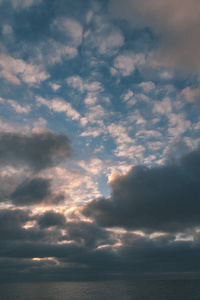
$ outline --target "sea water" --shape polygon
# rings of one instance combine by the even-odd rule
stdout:
[[[19,283],[0,283],[0,299],[3,300],[80,300],[154,300],[187,300],[200,299],[200,280],[159,280],[161,281],[154,280],[144,281],[109,281],[87,282],[63,282]]]

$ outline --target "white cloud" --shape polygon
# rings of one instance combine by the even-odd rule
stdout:
[[[98,98],[96,94],[97,93],[88,93],[86,98],[84,100],[85,105],[88,106],[92,106],[96,104],[98,100]]]
[[[125,102],[131,99],[133,95],[133,91],[129,89],[124,93],[123,93],[122,97],[124,102]]]
[[[1,103],[7,106],[8,105],[9,105],[18,113],[29,113],[31,109],[29,105],[26,104],[25,106],[20,105],[17,101],[9,99],[4,99],[0,97],[0,105]]]
[[[158,132],[160,131],[152,130],[144,130],[144,129],[139,131],[134,135],[138,137],[148,138],[152,137],[157,138],[161,138],[163,137],[162,133]]]
[[[78,163],[79,166],[87,171],[88,174],[97,175],[99,175],[102,171],[104,166],[103,165],[103,161],[97,157],[93,158],[90,158],[92,159],[86,161],[84,160],[83,160],[79,162]]]
[[[77,56],[78,52],[76,48],[70,46],[65,44],[66,43],[60,43],[52,39],[50,39],[46,41],[39,44],[39,46],[34,49],[37,55],[37,59],[42,63],[51,64],[51,65],[62,62],[62,60],[70,60]]]
[[[114,61],[114,68],[118,70],[119,74],[123,76],[128,76],[132,74],[135,71],[136,67],[145,63],[145,58],[144,54],[137,54],[129,53],[125,53],[125,54],[117,56]]]
[[[105,133],[102,127],[88,127],[86,131],[83,132],[79,135],[82,137],[91,137],[95,138],[104,133]]]
[[[79,76],[72,76],[67,78],[67,84],[75,89],[76,89],[82,93],[85,92],[100,92],[104,90],[104,89],[101,83],[96,81],[90,82],[84,80]]]
[[[169,126],[168,133],[169,135],[176,138],[179,137],[188,130],[191,129],[191,121],[185,119],[185,115],[183,114],[176,114],[172,113],[168,115],[169,122]]]
[[[163,143],[164,142],[158,141],[152,141],[154,142],[149,141],[148,143],[147,141],[147,145],[148,149],[154,152],[159,150],[164,146]]]
[[[150,98],[142,93],[139,93],[135,94],[135,99],[137,99],[137,101],[141,101],[148,102],[150,101]]]
[[[122,46],[124,43],[124,39],[122,35],[119,31],[112,31],[108,36],[104,37],[100,43],[99,48],[99,52],[102,54],[106,54],[113,51],[118,48]]]
[[[42,2],[42,0],[1,0],[0,3],[0,4],[4,2],[9,2],[7,1],[11,2],[12,5],[14,9],[20,10],[22,9],[26,9],[30,7],[31,6],[36,5]]]
[[[100,54],[107,55],[112,55],[117,52],[120,47],[123,46],[124,42],[124,38],[119,28],[115,26],[106,19],[106,18],[99,15],[95,15],[93,18],[93,21],[95,25],[93,30],[88,30],[84,36],[86,45],[90,48],[96,48]]]
[[[140,145],[132,145],[120,144],[114,151],[115,155],[118,157],[126,157],[132,159],[134,159],[134,163],[136,164],[140,161],[141,162],[143,160],[144,156],[143,154],[145,150],[144,146]]]
[[[135,162],[137,162],[137,159],[142,159],[144,150],[146,149],[141,145],[136,145],[136,140],[130,137],[127,132],[127,129],[123,126],[119,124],[112,124],[108,126],[108,131],[113,138],[114,138],[117,145],[116,149],[114,150],[114,154],[118,157],[126,157],[131,159],[135,159]]]
[[[142,88],[144,92],[149,92],[153,90],[154,88],[155,90],[155,84],[153,82],[149,81],[147,82],[141,82],[143,83],[139,84],[139,88],[140,86]]]
[[[171,113],[172,109],[171,101],[170,98],[167,97],[162,100],[163,101],[158,101],[154,103],[154,105],[153,112],[156,113],[163,114],[167,114]]]
[[[57,18],[53,23],[53,27],[64,34],[70,46],[77,47],[81,44],[82,44],[83,29],[81,24],[76,20],[72,18],[67,18],[61,17],[63,18]]]
[[[70,76],[72,77],[68,77],[66,81],[67,81],[67,84],[75,89],[79,90],[80,92],[84,92],[85,90],[84,84],[82,78],[79,76]]]
[[[43,105],[47,106],[47,107],[55,112],[60,112],[58,113],[65,112],[67,117],[71,118],[73,120],[80,120],[81,118],[80,114],[76,110],[72,108],[72,105],[68,102],[60,98],[55,98],[52,100],[47,100],[41,97],[37,97],[36,99],[39,105]]]
[[[20,85],[22,81],[30,85],[33,85],[38,84],[47,79],[50,75],[48,74],[44,71],[42,66],[38,65],[29,64],[24,61],[20,59],[16,59],[10,56],[1,53],[0,58],[0,67],[1,65],[2,69],[0,72],[1,76],[2,76],[7,80],[12,83],[18,85]]]
[[[160,78],[162,79],[166,79],[166,80],[174,78],[173,77],[173,73],[168,71],[162,71],[160,74]]]
[[[117,69],[116,69],[112,67],[111,66],[110,71],[111,75],[116,76],[118,73]]]
[[[1,117],[0,118],[0,132],[9,132],[14,133],[12,132],[26,133],[30,131],[30,127],[27,125],[21,125],[17,123],[13,122],[10,122],[6,120]]]
[[[197,122],[194,126],[193,128],[195,128],[193,129],[199,131],[200,129],[200,122]]]
[[[137,125],[140,125],[140,127],[148,122],[142,117],[142,116],[139,110],[134,110],[133,114],[132,112],[130,116],[128,116],[128,121],[131,123],[135,122]]]
[[[191,102],[198,102],[196,101],[200,102],[200,87],[193,89],[189,87],[188,87],[184,89],[183,89],[181,93],[185,99],[186,101]]]
[[[8,102],[17,113],[29,113],[30,111],[31,110],[29,105],[23,106],[20,105],[20,104],[13,100],[7,100],[7,104]]]
[[[103,107],[101,105],[97,105],[95,106],[89,107],[85,115],[85,118],[86,116],[88,122],[93,123],[97,123],[101,125],[102,126],[103,126],[103,122],[102,119],[104,119],[104,118],[107,114]]]
[[[40,117],[40,118],[34,121],[33,123],[33,127],[32,131],[35,132],[43,131],[44,132],[45,127],[46,129],[47,122],[44,118]]]
[[[8,24],[4,24],[3,26],[2,33],[5,35],[9,35],[13,33],[13,31],[12,27]]]
[[[86,20],[86,21],[88,25],[91,21],[93,16],[93,11],[91,10],[87,13]]]
[[[56,91],[60,89],[62,87],[58,84],[53,82],[49,84],[52,88],[55,92]]]

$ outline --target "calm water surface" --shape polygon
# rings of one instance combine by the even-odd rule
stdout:
[[[137,300],[178,300],[176,299],[187,300],[200,299],[200,280],[167,280],[159,281],[153,280],[155,281],[111,281],[89,282],[72,282],[38,283],[0,283],[0,299],[5,300],[79,300],[77,299],[86,300]]]

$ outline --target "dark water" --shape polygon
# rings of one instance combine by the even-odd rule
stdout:
[[[167,280],[159,281],[153,280],[155,281],[111,281],[89,282],[72,282],[38,283],[0,283],[0,299],[3,300],[79,300],[123,300],[173,300],[177,299],[186,300],[200,299],[200,280]]]

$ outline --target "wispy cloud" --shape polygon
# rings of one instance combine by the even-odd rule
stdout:
[[[5,54],[1,54],[0,57],[0,65],[2,69],[1,74],[5,79],[14,84],[19,85],[20,85],[22,81],[30,85],[39,84],[43,81],[47,79],[50,75],[45,71],[41,65],[34,65],[26,62],[21,59],[17,59],[12,57]]]

